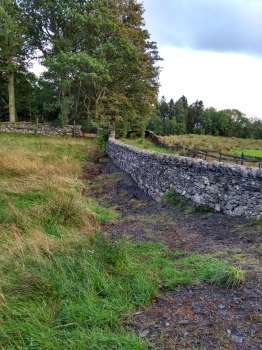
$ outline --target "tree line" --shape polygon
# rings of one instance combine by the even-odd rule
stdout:
[[[248,119],[244,114],[237,110],[226,110],[218,111],[213,108],[204,108],[203,101],[197,101],[190,105],[184,96],[175,102],[172,98],[168,103],[163,97],[158,103],[159,71],[157,63],[160,59],[156,43],[152,41],[145,27],[141,2],[137,0],[12,0],[0,0],[0,120],[13,122],[18,120],[47,121],[62,125],[75,122],[81,124],[85,130],[90,131],[100,128],[114,127],[120,135],[125,136],[132,130],[138,130],[142,132],[147,128],[164,135],[190,133],[195,133],[228,136],[262,138],[262,128],[261,121]],[[46,70],[39,78],[29,69],[37,58]]]
[[[236,109],[217,110],[213,107],[205,109],[203,101],[197,101],[189,105],[186,97],[183,96],[175,102],[172,98],[169,102],[163,96],[158,103],[154,117],[152,117],[149,123],[149,129],[160,135],[187,134],[202,134],[219,136],[262,139],[262,120],[247,118],[243,113]]]
[[[123,132],[133,128],[145,129],[154,112],[157,101],[158,87],[158,69],[156,63],[160,59],[156,43],[150,40],[150,36],[144,25],[143,13],[144,9],[140,2],[135,0],[36,0],[0,0],[0,119],[13,122],[17,120],[48,121],[64,124],[74,121],[81,124],[87,129],[102,126],[114,125]],[[30,66],[36,57],[46,69],[39,78],[29,71]]]

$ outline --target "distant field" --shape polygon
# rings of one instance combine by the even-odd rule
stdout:
[[[188,135],[182,135],[166,136],[161,139],[167,144],[171,146],[179,145],[194,149],[202,149],[215,152],[236,155],[241,155],[243,151],[245,156],[256,157],[262,157],[262,140],[246,139],[223,137],[212,136],[204,135],[199,135],[192,134]]]
[[[262,158],[262,148],[261,150],[255,149],[239,149],[241,150],[237,149],[239,150],[234,150],[234,154],[241,156],[243,154],[248,157],[257,157]]]
[[[148,139],[143,140],[139,139],[122,139],[121,141],[127,144],[140,148],[145,150],[157,152],[162,153],[175,155],[175,152],[164,148],[154,144],[153,142]]]
[[[210,152],[214,152],[213,157],[204,158],[210,161],[219,160],[219,154],[221,153],[230,156],[241,156],[253,158],[258,158],[257,161],[251,162],[244,161],[244,165],[251,167],[257,167],[261,162],[260,158],[262,158],[262,140],[246,139],[220,137],[201,135],[189,134],[191,135],[187,135],[165,136],[160,138],[162,142],[169,146],[182,146],[189,149],[196,150],[206,150]],[[138,147],[145,150],[174,155],[191,156],[191,152],[187,153],[183,152],[183,150],[170,150],[170,149],[158,146],[148,139],[143,140],[139,139],[122,139],[122,142]],[[229,163],[239,163],[239,160],[231,159],[226,157],[221,161]],[[201,158],[201,154],[197,156]]]

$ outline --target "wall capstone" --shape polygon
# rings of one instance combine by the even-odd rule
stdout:
[[[252,218],[262,218],[262,169],[248,168],[243,166],[226,164],[217,162],[208,162],[203,160],[186,157],[174,156],[153,152],[145,151],[139,148],[125,144],[117,140],[110,138],[108,142],[107,153],[117,167],[129,174],[141,189],[154,199],[159,202],[164,193],[173,190],[188,199],[199,205],[206,205],[218,212],[222,212],[232,216],[244,216]]]

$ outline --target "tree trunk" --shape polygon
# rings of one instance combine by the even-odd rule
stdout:
[[[14,72],[10,72],[9,77],[8,85],[9,99],[9,120],[12,124],[13,123],[16,121],[16,115],[15,96],[15,81]]]

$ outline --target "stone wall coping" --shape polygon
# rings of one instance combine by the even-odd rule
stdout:
[[[155,151],[144,150],[138,147],[124,143],[119,140],[113,138],[109,138],[109,142],[120,146],[139,155],[148,156],[154,156],[158,160],[163,162],[168,161],[168,162],[173,161],[177,164],[178,163],[183,166],[183,164],[190,167],[198,169],[199,173],[202,170],[225,174],[233,176],[256,179],[262,181],[262,169],[257,168],[253,168],[240,165],[224,163],[216,161],[210,162],[200,159],[196,159],[189,157],[180,156],[164,154],[165,153],[159,153]]]

